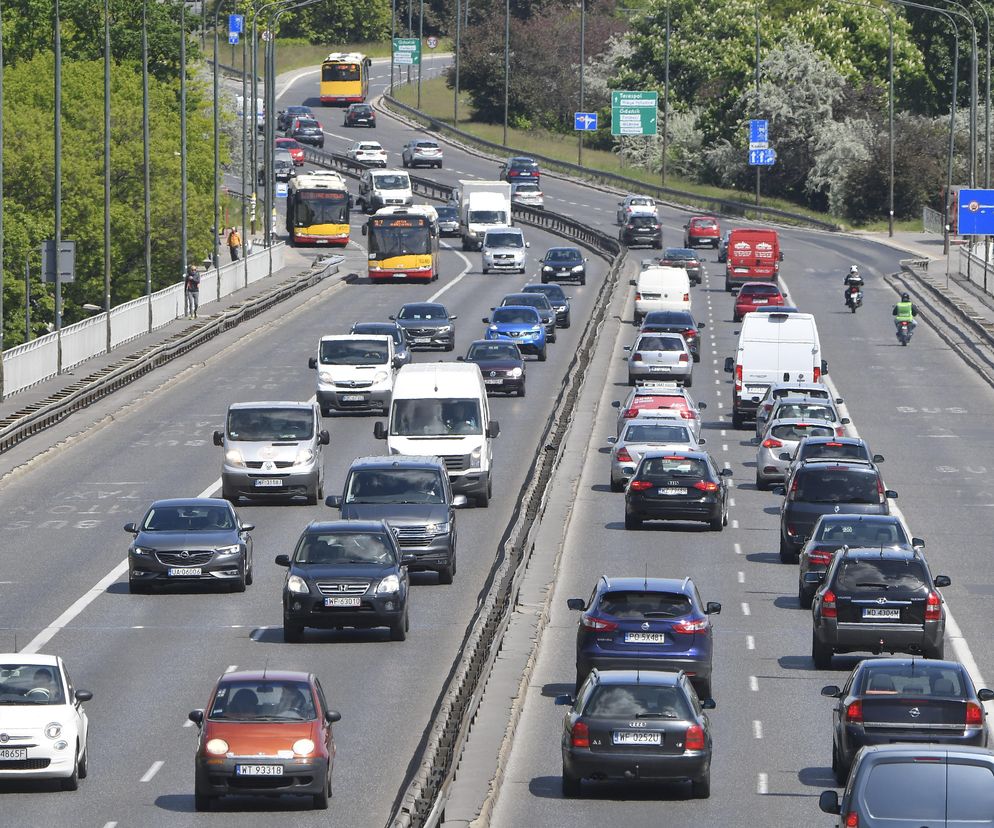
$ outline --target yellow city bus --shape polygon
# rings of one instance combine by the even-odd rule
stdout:
[[[335,52],[329,54],[321,64],[320,100],[322,104],[326,104],[346,106],[351,103],[364,102],[368,94],[369,76],[371,68],[371,59],[360,53],[349,53]]]
[[[340,174],[330,171],[313,171],[291,178],[288,187],[286,213],[286,226],[291,244],[324,244],[346,246],[350,237],[350,197],[346,183]]]
[[[434,208],[428,205],[415,205],[408,207],[385,207],[369,218],[361,230],[368,239],[368,274],[371,281],[435,281],[438,277],[438,262],[439,248],[437,214]]]

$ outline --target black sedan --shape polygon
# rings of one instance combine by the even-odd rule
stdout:
[[[571,327],[571,316],[570,297],[566,296],[560,285],[544,283],[540,284],[527,284],[520,291],[526,293],[541,293],[547,297],[555,313],[557,327],[566,328]]]
[[[640,329],[640,333],[680,333],[686,341],[694,362],[700,362],[700,337],[698,332],[706,327],[705,322],[697,322],[689,311],[667,311],[650,311],[644,318]]]
[[[641,246],[649,246],[658,249],[662,249],[662,227],[657,217],[646,215],[634,215],[629,217],[619,232],[619,242],[630,247]]]
[[[832,767],[838,784],[845,785],[855,755],[861,747],[900,742],[923,742],[987,748],[986,712],[982,702],[994,700],[994,691],[987,689],[977,691],[967,670],[958,662],[901,658],[865,659],[858,663],[842,689],[834,685],[825,686],[820,694],[837,700],[832,712],[833,728]]]
[[[581,780],[587,779],[651,783],[690,780],[693,797],[700,798],[710,797],[710,768],[712,745],[709,718],[705,711],[716,707],[712,699],[699,700],[685,673],[647,670],[592,670],[575,699],[569,695],[558,696],[555,703],[571,706],[565,717],[562,738],[562,791],[565,798],[581,795]]]
[[[290,105],[284,110],[280,110],[277,115],[277,123],[276,127],[278,131],[285,132],[290,126],[294,119],[300,117],[313,118],[313,112],[309,106],[299,105]]]
[[[701,256],[694,250],[687,248],[677,248],[667,247],[661,255],[652,260],[654,265],[676,267],[681,268],[687,271],[691,284],[696,285],[701,284],[704,273],[704,265]]]
[[[147,593],[159,586],[178,583],[207,582],[220,585],[241,593],[253,581],[251,524],[242,523],[228,500],[209,498],[190,498],[154,501],[139,524],[127,523],[123,529],[135,537],[128,551],[129,585],[131,593]]]
[[[456,315],[450,315],[444,306],[438,303],[425,303],[408,303],[402,306],[398,313],[389,317],[405,330],[411,350],[438,348],[448,351],[454,350],[454,335]]]
[[[720,531],[727,524],[728,508],[728,480],[732,474],[731,469],[718,469],[713,460],[706,452],[680,451],[676,452],[662,450],[644,454],[625,492],[625,529],[640,529],[644,520],[672,520],[705,521],[711,530]]]
[[[292,555],[276,555],[275,564],[289,568],[283,588],[283,632],[285,642],[300,642],[306,627],[328,629],[389,627],[391,640],[404,641],[409,628],[408,609],[409,578],[406,565],[414,560],[414,556],[403,556],[394,533],[383,521],[352,521],[312,522],[303,532]]]
[[[541,262],[541,283],[566,280],[575,281],[581,285],[585,285],[585,264],[587,260],[579,249],[575,247],[553,247],[547,251]]]
[[[475,363],[479,366],[488,393],[500,393],[515,394],[520,397],[525,396],[525,361],[517,345],[511,341],[491,340],[477,340],[471,344],[465,357],[458,357],[456,360]]]

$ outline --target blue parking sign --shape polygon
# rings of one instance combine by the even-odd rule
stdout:
[[[229,14],[228,27],[229,34],[239,34],[244,33],[244,15],[238,14]]]
[[[239,41],[239,34],[235,32],[230,32],[228,36],[228,42],[231,46],[238,45]]]
[[[768,142],[768,120],[750,120],[750,143],[759,143]]]

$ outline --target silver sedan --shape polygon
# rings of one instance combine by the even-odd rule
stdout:
[[[628,481],[634,474],[643,454],[648,451],[665,450],[683,450],[698,451],[705,442],[704,438],[698,439],[691,428],[680,419],[657,417],[638,417],[627,422],[618,438],[609,437],[607,442],[615,444],[611,454],[610,484],[612,491],[619,492],[623,490]]]
[[[850,419],[841,416],[834,402],[829,399],[815,399],[804,396],[790,396],[776,399],[761,429],[757,421],[757,438],[762,437],[766,430],[768,424],[778,419],[796,418],[830,422],[835,428],[834,436],[845,436],[845,426],[850,423]]]
[[[834,426],[830,423],[798,418],[771,420],[758,447],[756,465],[756,485],[758,489],[765,490],[775,483],[785,482],[787,471],[791,463],[790,459],[801,440],[807,437],[835,437]]]
[[[793,382],[778,382],[770,386],[760,401],[756,414],[756,434],[757,438],[763,434],[771,411],[776,401],[781,398],[802,396],[817,399],[830,400],[829,388],[821,383]],[[843,404],[843,399],[839,397],[834,400],[838,404]]]
[[[646,333],[638,336],[634,344],[625,349],[630,352],[628,359],[628,385],[634,385],[638,382],[663,379],[680,381],[684,387],[690,387],[692,383],[693,360],[685,339],[680,334]]]

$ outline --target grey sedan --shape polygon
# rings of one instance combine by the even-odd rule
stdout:
[[[685,339],[680,334],[668,334],[648,333],[639,335],[633,345],[625,348],[630,352],[628,359],[628,385],[634,385],[639,381],[666,379],[680,381],[684,387],[690,387],[692,383],[693,359]]]
[[[619,492],[623,490],[628,481],[634,474],[642,455],[649,451],[670,449],[679,450],[699,451],[705,442],[704,438],[698,439],[691,428],[679,420],[675,422],[665,418],[647,416],[629,420],[623,428],[620,437],[609,437],[608,442],[614,445],[611,455],[610,484],[612,491]]]
[[[835,429],[834,434],[839,437],[844,436],[845,430],[844,426],[850,423],[850,419],[841,416],[834,402],[829,399],[814,399],[803,396],[789,396],[775,400],[767,418],[763,423],[762,428],[757,424],[757,438],[760,438],[765,431],[767,424],[774,420],[792,418],[815,420],[831,423]]]
[[[394,343],[394,365],[399,368],[412,362],[413,356],[409,347],[405,330],[395,322],[358,322],[352,325],[351,334],[379,335],[391,336]]]
[[[783,482],[786,478],[787,471],[791,463],[790,458],[796,450],[800,441],[807,437],[834,437],[834,427],[829,423],[796,418],[770,420],[757,451],[756,470],[756,485],[759,490],[767,490],[773,483]]]

